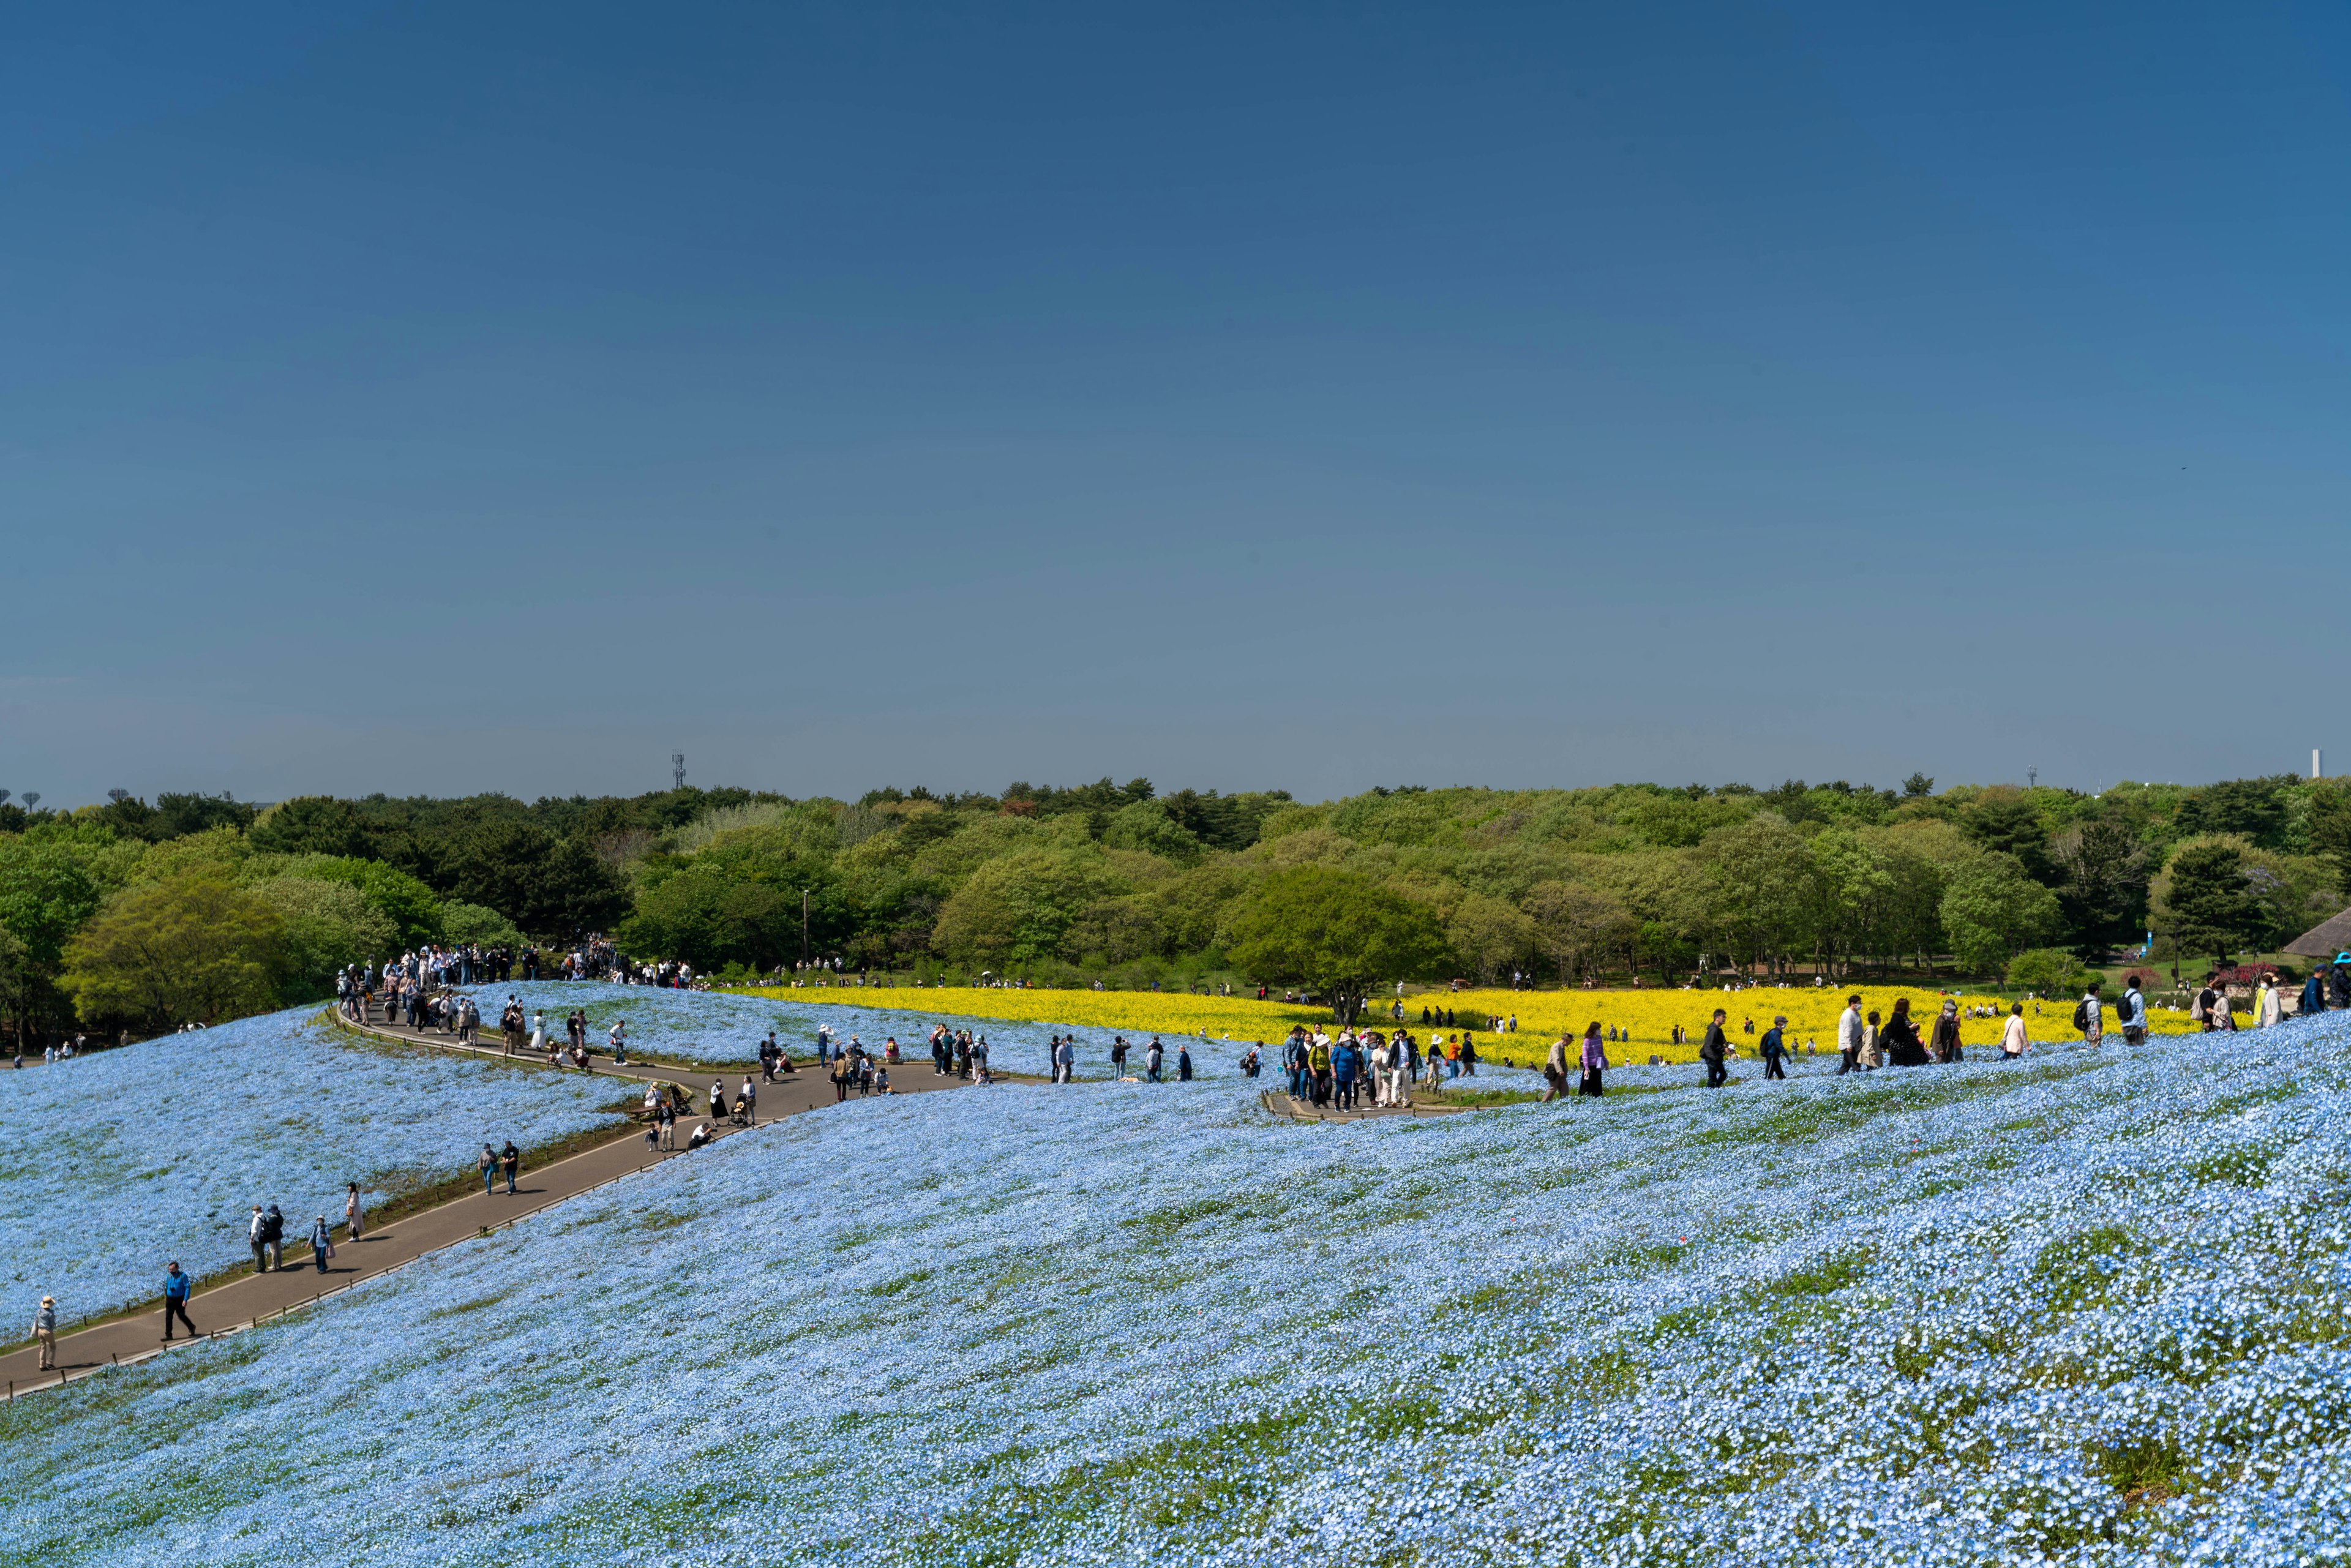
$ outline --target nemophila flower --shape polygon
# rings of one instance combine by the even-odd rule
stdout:
[[[914,1096],[816,1111],[652,1169],[266,1330],[0,1409],[13,1485],[0,1500],[0,1538],[37,1562],[1350,1563],[1382,1561],[1519,1564],[2246,1563],[2322,1562],[2351,1536],[2351,1336],[2341,1322],[2351,1027],[2319,1021],[2208,1041],[1707,1090],[1687,1087],[1455,1116],[1322,1126],[1276,1120],[1235,1083],[1162,1095],[1103,1084]]]
[[[464,1170],[484,1142],[535,1146],[614,1122],[615,1085],[393,1048],[373,1049],[316,1023],[312,1007],[172,1035],[26,1071],[0,1072],[0,1123],[9,1130],[9,1156],[0,1163],[0,1272],[29,1322],[31,1304],[48,1292],[78,1314],[157,1295],[167,1259],[199,1276],[246,1258],[249,1206],[279,1203],[293,1234],[307,1234],[309,1217],[322,1213],[340,1224],[346,1181],[359,1181],[369,1202]]]

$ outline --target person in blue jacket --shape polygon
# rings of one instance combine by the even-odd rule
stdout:
[[[2299,1009],[2300,1014],[2314,1015],[2325,1010],[2325,988],[2322,978],[2323,971],[2314,967],[2301,991]]]
[[[1763,1034],[1759,1043],[1759,1054],[1765,1064],[1765,1079],[1785,1079],[1784,1061],[1786,1055],[1783,1035],[1786,1019],[1783,1014],[1775,1018],[1771,1028]]]
[[[169,1342],[172,1337],[172,1326],[174,1316],[187,1330],[190,1338],[197,1337],[197,1333],[187,1314],[185,1306],[192,1285],[191,1277],[182,1270],[177,1260],[169,1262],[164,1283],[164,1341]]]
[[[1356,1108],[1356,1084],[1363,1059],[1360,1046],[1352,1036],[1344,1036],[1332,1050],[1332,1058],[1337,1108],[1343,1111]]]
[[[1179,1043],[1177,1061],[1177,1078],[1179,1082],[1190,1082],[1194,1076],[1193,1063],[1188,1050],[1188,1042]]]

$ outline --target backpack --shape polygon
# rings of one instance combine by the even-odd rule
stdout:
[[[2089,1027],[2088,1002],[2085,998],[2077,1004],[2073,1016],[2073,1027],[2078,1032],[2086,1033]]]

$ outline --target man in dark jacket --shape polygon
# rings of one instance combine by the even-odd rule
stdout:
[[[1765,1065],[1765,1079],[1785,1079],[1784,1063],[1785,1054],[1783,1030],[1787,1021],[1785,1016],[1775,1017],[1772,1025],[1762,1036],[1759,1043],[1759,1053]]]
[[[273,1270],[282,1270],[282,1247],[285,1221],[278,1206],[273,1202],[267,1207],[264,1217],[262,1237],[269,1266]]]
[[[1707,1083],[1709,1088],[1723,1086],[1727,1078],[1725,1061],[1728,1046],[1724,1027],[1727,1017],[1725,1009],[1716,1009],[1713,1013],[1698,1054],[1707,1070]]]

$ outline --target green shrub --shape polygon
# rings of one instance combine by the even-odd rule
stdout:
[[[2006,972],[2007,986],[2012,990],[2030,991],[2044,996],[2064,996],[2085,989],[2090,973],[2072,952],[2060,948],[2036,948],[2019,953],[2010,961]]]

